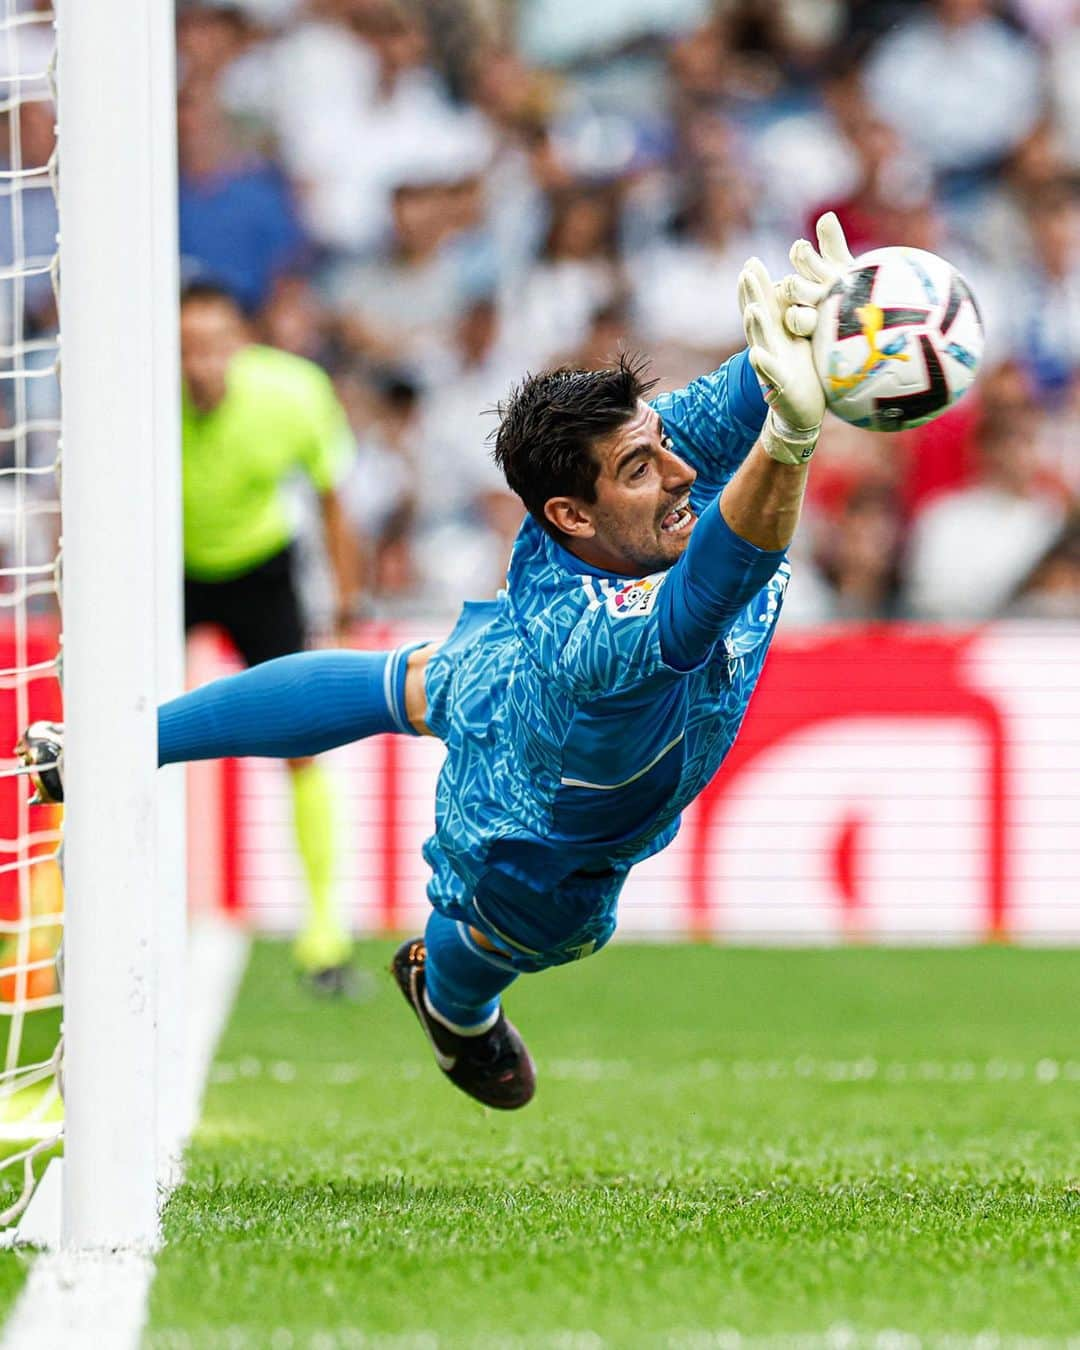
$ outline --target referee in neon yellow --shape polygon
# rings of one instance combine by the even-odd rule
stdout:
[[[193,282],[181,295],[182,427],[186,628],[210,623],[224,630],[249,667],[304,648],[304,625],[294,577],[294,527],[284,487],[297,474],[305,475],[318,493],[327,549],[336,587],[336,629],[341,633],[359,600],[359,547],[346,521],[337,490],[354,454],[354,439],[329,377],[311,361],[252,342],[242,312],[229,293],[208,282]],[[335,908],[333,799],[329,778],[315,759],[289,759],[296,836],[308,884],[310,902],[306,921],[293,946],[297,967],[315,990],[329,994],[348,991],[351,939]]]

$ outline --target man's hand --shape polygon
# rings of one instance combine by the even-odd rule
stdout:
[[[808,240],[800,239],[790,249],[790,259],[797,272],[784,278],[778,285],[780,302],[784,310],[784,323],[792,334],[808,338],[812,336],[817,326],[818,307],[836,281],[850,268],[854,261],[838,218],[830,211],[818,219],[816,229],[819,247],[816,251]]]
[[[760,439],[769,456],[785,464],[804,464],[813,453],[825,410],[825,397],[813,363],[810,342],[804,337],[793,335],[785,325],[781,301],[762,261],[751,257],[740,274],[738,292],[751,363],[761,382],[770,410]]]

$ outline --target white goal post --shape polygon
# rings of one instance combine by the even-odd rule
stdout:
[[[156,707],[182,680],[174,34],[173,0],[56,0],[59,161],[65,771],[64,1147],[61,1242],[71,1249],[148,1248],[157,1240],[160,1187],[169,1183],[182,1134],[183,1044],[179,1020],[184,959],[183,771],[156,772]]]

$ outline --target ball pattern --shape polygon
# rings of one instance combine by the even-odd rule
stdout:
[[[851,424],[879,431],[899,431],[925,424],[948,409],[972,386],[982,358],[985,342],[982,320],[975,297],[962,275],[949,262],[927,251],[904,247],[885,247],[861,255],[831,289],[821,305],[813,343],[815,365],[831,411]]]

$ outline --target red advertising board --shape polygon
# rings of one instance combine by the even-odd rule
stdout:
[[[741,941],[963,941],[1010,937],[1039,941],[1075,941],[1080,932],[1080,632],[1065,626],[1002,625],[971,631],[886,626],[786,632],[778,638],[738,742],[719,775],[689,811],[672,847],[635,870],[624,893],[620,931],[641,937],[711,936]],[[326,758],[338,789],[341,902],[359,931],[414,928],[423,921],[425,874],[419,847],[433,825],[433,790],[442,748],[429,740],[382,737],[334,752]],[[302,902],[302,876],[291,838],[287,784],[281,766],[260,760],[201,769],[193,793],[193,886],[200,903],[223,904],[263,928],[286,932],[296,924]],[[379,628],[363,634],[363,646],[389,646],[416,636],[412,630]]]
[[[57,633],[55,623],[40,621],[31,623],[24,634],[17,634],[13,627],[0,627],[0,758],[10,758],[19,735],[30,720],[60,717],[60,691],[53,663],[57,653]],[[0,919],[15,919],[19,912],[19,860],[42,846],[51,852],[55,846],[51,833],[55,812],[28,812],[26,802],[28,794],[25,777],[0,777],[0,882]],[[31,836],[44,835],[40,842]]]

